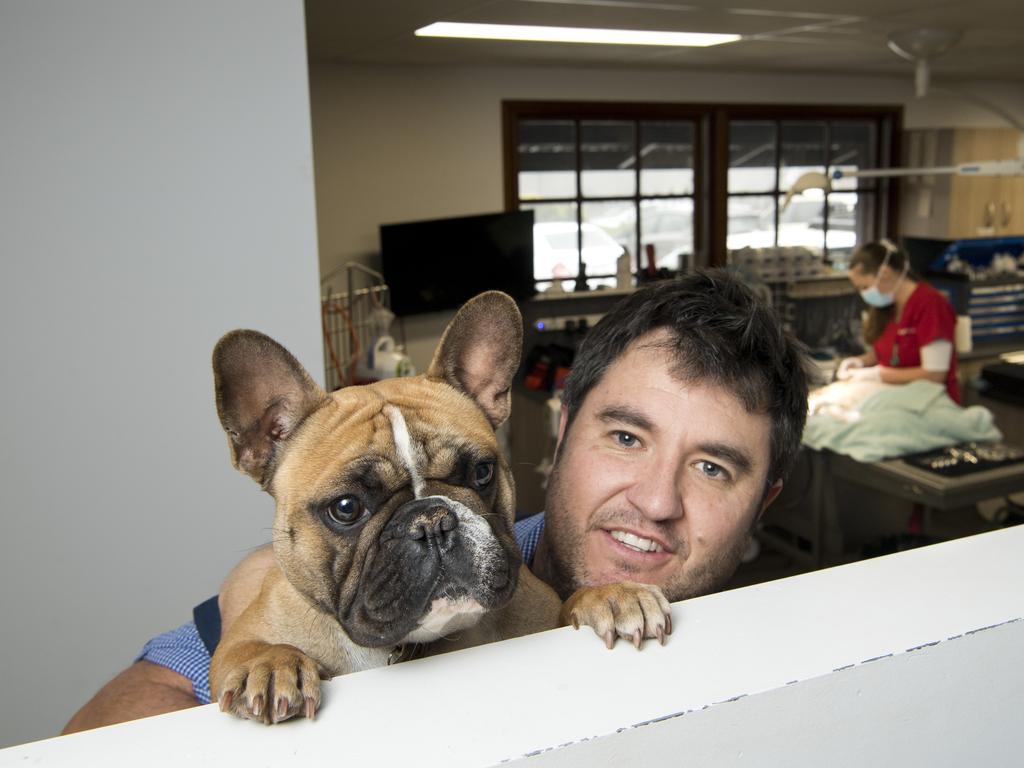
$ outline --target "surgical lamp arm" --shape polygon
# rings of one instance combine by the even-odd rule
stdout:
[[[832,174],[833,181],[844,178],[869,178],[902,177],[927,175],[990,176],[1005,176],[1024,175],[1024,157],[1019,159],[966,163],[950,166],[913,168],[899,168],[865,169],[852,171],[834,170]]]

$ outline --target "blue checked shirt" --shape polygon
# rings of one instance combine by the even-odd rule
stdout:
[[[219,635],[219,613],[215,619],[216,627],[214,634],[218,637],[206,640],[212,643],[209,649],[194,620],[150,640],[146,643],[139,658],[168,668],[191,680],[195,697],[202,704],[210,703],[209,667],[213,650]],[[532,566],[534,555],[541,535],[544,529],[544,512],[515,522],[514,533],[526,566]],[[196,612],[197,617],[216,608],[216,597],[197,607]]]

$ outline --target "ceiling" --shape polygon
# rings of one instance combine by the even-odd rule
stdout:
[[[376,0],[368,4],[341,0],[306,0],[309,49],[312,60],[364,64],[572,66],[722,71],[912,76],[913,65],[895,55],[885,46],[888,33],[909,28],[942,27],[963,31],[959,44],[932,63],[933,77],[948,80],[996,80],[1024,82],[1024,7],[1019,0],[735,0],[736,8],[705,0],[455,0]],[[701,49],[431,39],[414,37],[413,30],[434,21],[453,21],[739,33],[744,38],[736,43]]]

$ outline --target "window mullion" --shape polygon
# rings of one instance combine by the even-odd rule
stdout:
[[[634,262],[638,272],[641,262],[641,215],[640,211],[641,189],[641,124],[637,119],[634,123],[634,131],[635,183],[633,204],[635,221],[634,242]]]
[[[782,139],[783,123],[780,119],[775,121],[775,141],[776,145],[775,152],[775,178],[773,198],[774,222],[774,245],[777,249],[779,245],[779,233],[781,220],[781,216],[779,203],[781,175],[781,167],[783,160],[783,156],[782,152],[783,146]]]
[[[830,184],[823,189],[824,207],[822,217],[823,236],[824,240],[823,245],[823,262],[828,263],[829,259],[828,238],[829,234],[830,188]],[[831,144],[832,125],[833,121],[825,120],[825,133],[823,150],[824,156],[824,165],[826,178],[830,178]]]
[[[582,182],[582,161],[583,157],[582,138],[582,121],[576,117],[575,124],[576,140],[575,144],[576,154],[575,168],[576,174],[576,195],[577,251],[576,255],[577,261],[577,278],[582,268],[582,241],[583,237],[582,220],[583,197]]]

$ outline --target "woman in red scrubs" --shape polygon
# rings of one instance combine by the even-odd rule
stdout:
[[[862,355],[842,360],[837,373],[837,379],[875,380],[894,384],[926,379],[945,384],[949,396],[957,403],[961,402],[956,373],[957,364],[954,346],[955,312],[945,297],[910,271],[907,254],[887,240],[860,246],[851,257],[848,277],[869,307],[863,336],[870,348]]]

